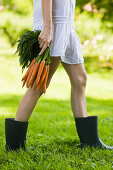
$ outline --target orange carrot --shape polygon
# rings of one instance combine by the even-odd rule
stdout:
[[[38,83],[36,90],[35,88],[36,92],[39,90],[39,89],[41,85],[39,84]]]
[[[32,74],[30,78],[29,83],[31,86],[32,88],[35,78],[36,77],[39,66],[39,63],[36,63],[33,70]]]
[[[23,88],[26,82],[27,78],[27,76],[23,81],[22,88]]]
[[[35,65],[36,64],[33,64],[30,70],[29,74],[27,78],[26,87],[29,88],[29,82],[33,69]]]
[[[42,87],[44,94],[46,91],[46,87],[48,76],[50,67],[49,66],[48,64],[47,68],[47,72],[45,78],[43,82]]]
[[[37,85],[39,81],[43,70],[45,65],[45,60],[42,60],[39,66],[39,68],[36,79],[35,84],[36,85]]]
[[[41,85],[42,84],[47,72],[47,64],[44,68],[44,69],[40,78],[40,80],[38,84],[36,82],[35,88],[37,92],[38,90]]]
[[[23,76],[22,81],[27,77],[32,66],[35,62],[36,60],[36,58],[34,58],[31,63],[25,75]]]
[[[29,88],[30,86],[30,79],[32,75],[35,65],[36,64],[34,64],[31,71],[29,78],[28,85]]]

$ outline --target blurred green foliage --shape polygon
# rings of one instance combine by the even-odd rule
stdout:
[[[1,0],[1,3],[0,4],[3,5],[5,10],[13,11],[14,12],[19,14],[24,15],[28,14],[32,12],[32,7],[33,5],[32,0],[23,0],[25,1],[21,0]]]
[[[26,31],[28,30],[26,28],[22,29],[21,28],[18,32],[15,28],[14,25],[13,26],[9,20],[8,20],[5,25],[1,27],[1,28],[6,36],[7,36],[8,40],[12,47],[16,44],[17,40],[20,35],[21,34],[25,32]]]
[[[82,1],[80,0],[76,0],[76,6],[80,9],[80,13],[84,11],[85,10],[89,12],[90,9],[90,13],[89,14],[93,15],[95,12],[100,13],[102,14],[102,18],[100,19],[109,21],[113,22],[113,0],[86,0]],[[0,4],[4,6],[6,9],[11,10],[12,10],[17,13],[22,14],[27,14],[31,12],[32,12],[33,2],[33,0],[23,0],[25,1],[21,0],[0,0]],[[90,5],[85,8],[84,8],[87,4]]]
[[[86,57],[97,57],[101,60],[110,61],[113,57],[113,12],[112,8],[113,4],[113,1],[107,0],[102,0],[99,1],[95,0],[86,0],[82,1],[78,0],[76,1],[75,20],[75,28],[83,47],[83,55]],[[25,30],[32,30],[33,28],[33,0],[0,0],[0,34],[3,38],[3,36],[7,37],[8,41],[12,47],[15,46],[18,38]]]
[[[90,11],[89,15],[90,13],[92,16],[96,13],[100,13],[103,15],[101,15],[102,17],[100,18],[104,21],[109,21],[113,22],[113,0],[88,0],[80,1],[82,0],[77,0],[76,5],[80,10],[80,12],[83,12],[85,10]],[[87,3],[87,9],[84,9],[84,8],[86,5]]]

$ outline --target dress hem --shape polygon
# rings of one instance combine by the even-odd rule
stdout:
[[[63,57],[59,55],[51,55],[51,57],[60,57],[61,61],[67,64],[84,64],[84,59],[82,60],[77,60],[74,62],[73,63],[65,61],[64,59],[63,61]]]
[[[79,60],[74,63],[67,62],[62,60],[62,62],[66,63],[67,64],[73,65],[74,64],[84,64],[84,61]]]

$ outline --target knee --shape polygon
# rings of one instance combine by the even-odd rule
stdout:
[[[82,74],[78,75],[77,74],[77,78],[76,76],[73,81],[71,83],[72,87],[77,89],[77,90],[81,89],[80,90],[86,87],[87,80],[87,76],[86,72],[82,72]]]
[[[81,83],[85,88],[87,81],[87,76],[86,72],[83,72],[83,73],[81,80],[82,78]]]

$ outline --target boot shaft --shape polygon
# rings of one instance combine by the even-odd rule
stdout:
[[[87,143],[91,144],[90,143],[92,144],[98,142],[99,137],[98,132],[98,116],[87,116],[89,117],[85,117],[75,118],[76,127],[78,134],[78,135],[80,139],[81,143]]]
[[[15,121],[15,119],[13,118],[5,118],[5,129],[6,145],[6,149],[11,148],[9,149],[13,149],[15,150],[20,148],[21,147],[25,149],[26,137],[27,130],[28,126],[28,122]]]
[[[81,148],[82,148],[87,145],[91,147],[92,146],[97,147],[102,149],[106,149],[113,150],[113,147],[108,146],[103,143],[100,139],[98,133],[98,116],[87,116],[89,117],[75,118],[76,127],[78,134],[78,135],[80,139],[81,144]]]

